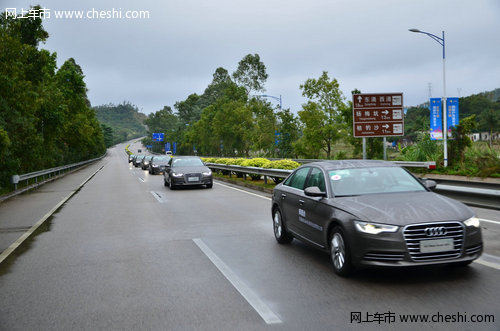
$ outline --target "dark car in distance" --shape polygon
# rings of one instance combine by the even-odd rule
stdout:
[[[298,168],[274,189],[272,200],[272,216],[275,239],[280,243],[289,243],[295,238],[330,253],[334,271],[341,276],[347,276],[358,267],[378,266],[383,267],[414,266],[440,264],[467,265],[482,254],[483,246],[480,224],[473,211],[462,203],[432,192],[436,182],[420,180],[404,169],[390,162],[358,160],[310,162]]]
[[[163,155],[159,156],[155,156],[151,159],[149,169],[149,173],[154,175],[155,174],[163,173],[171,157],[167,155]]]
[[[150,161],[153,157],[152,155],[147,155],[143,158],[141,166],[142,171],[143,170],[147,170],[149,169]]]
[[[133,165],[136,167],[142,167],[142,162],[145,156],[146,155],[140,155],[140,154],[136,156],[133,161]]]
[[[207,188],[213,188],[213,183],[212,172],[203,162],[198,156],[175,156],[169,160],[169,162],[164,172],[164,185],[173,189],[178,186],[206,185]]]
[[[128,163],[132,162],[135,156],[134,154],[129,154],[128,157]]]

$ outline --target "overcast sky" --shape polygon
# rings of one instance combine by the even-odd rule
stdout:
[[[92,106],[129,101],[147,114],[186,99],[190,93],[202,94],[217,67],[225,67],[231,74],[245,54],[258,53],[266,66],[269,77],[265,85],[267,95],[282,96],[283,107],[298,111],[304,102],[299,86],[308,78],[318,78],[324,70],[337,79],[346,98],[350,98],[350,92],[356,88],[366,93],[404,92],[404,105],[411,106],[425,102],[429,96],[440,97],[443,92],[443,73],[442,46],[426,35],[409,32],[409,27],[439,35],[445,30],[447,95],[460,97],[500,88],[500,0],[494,0],[256,0],[186,0],[142,1],[120,0],[115,1],[51,0],[42,1],[0,0],[1,10],[16,8],[18,13],[38,3],[50,13],[43,24],[51,37],[41,47],[57,53],[59,66],[72,56],[82,68]],[[127,11],[149,11],[149,18],[138,19],[86,18],[55,18],[56,11],[79,10],[85,15],[95,16],[92,11],[110,11],[114,10],[125,16]]]

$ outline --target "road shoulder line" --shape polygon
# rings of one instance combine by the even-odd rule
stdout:
[[[96,174],[105,166],[103,165],[86,179],[74,190],[68,195],[64,198],[54,207],[39,220],[26,232],[20,237],[12,244],[0,254],[0,264],[10,256],[15,250],[21,246],[23,242],[33,235],[38,228],[48,219],[66,202],[77,192]]]

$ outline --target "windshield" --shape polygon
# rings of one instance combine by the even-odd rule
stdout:
[[[200,166],[204,166],[203,162],[198,158],[174,158],[173,162],[173,166],[176,167],[185,167]]]
[[[329,176],[333,191],[335,196],[346,196],[370,194],[383,193],[410,192],[419,191],[426,191],[423,185],[402,168],[394,167],[377,167],[375,168],[360,168],[333,170],[329,172]]]

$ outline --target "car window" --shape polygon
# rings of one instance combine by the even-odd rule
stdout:
[[[320,169],[316,168],[312,168],[311,172],[308,178],[307,184],[304,188],[316,186],[323,192],[326,192],[326,188],[325,181],[323,173]]]
[[[376,167],[374,168],[365,168],[343,169],[330,171],[329,175],[334,195],[337,196],[362,195],[366,194],[389,193],[406,192],[425,191],[424,186],[403,169],[398,167]]]
[[[307,178],[307,174],[309,173],[310,167],[306,167],[299,169],[286,180],[284,184],[285,185],[301,190],[304,189],[304,185]]]

